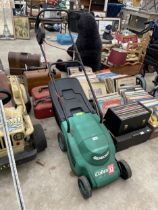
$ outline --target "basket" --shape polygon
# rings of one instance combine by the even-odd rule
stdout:
[[[124,65],[118,66],[114,66],[110,67],[110,70],[115,73],[120,74],[125,74],[131,76],[135,75],[140,73],[140,70],[142,66],[142,63],[141,62],[137,62],[133,63],[126,62]]]

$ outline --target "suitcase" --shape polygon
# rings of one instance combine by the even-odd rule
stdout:
[[[49,71],[46,69],[42,70],[30,71],[25,71],[23,77],[25,86],[26,86],[29,93],[31,96],[31,90],[35,87],[46,85],[48,85],[48,83],[50,79],[49,75]],[[61,73],[58,71],[56,71],[55,79],[57,79],[61,78]]]
[[[114,134],[112,135],[119,136],[136,130],[146,127],[148,122],[151,115],[151,111],[139,103],[138,102],[134,102],[129,104],[109,108],[105,115],[105,123],[104,121],[105,126],[110,130],[110,132]]]
[[[127,51],[124,50],[119,48],[112,48],[112,49],[109,55],[108,60],[107,62],[110,63],[115,66],[115,65],[117,66],[124,65],[126,61],[127,55]]]
[[[48,85],[44,85],[46,86],[40,86],[36,87],[31,90],[31,96],[36,100],[38,100],[44,98],[48,98],[50,96],[48,88]]]
[[[19,52],[9,52],[8,55],[8,59],[10,71],[11,76],[12,75],[19,75],[24,74],[22,73],[26,70],[25,69],[26,64],[28,67],[34,66],[35,67],[40,67],[41,62],[40,61],[40,54],[34,54],[22,52],[18,53]]]
[[[52,107],[52,104],[48,88],[48,86],[41,86],[33,88],[31,92],[33,104],[35,118],[40,119],[44,119],[49,117],[53,117],[54,115]]]
[[[150,138],[152,131],[152,129],[150,127],[146,126],[146,127],[129,133],[124,135],[119,136],[117,137],[112,134],[111,133],[116,149],[116,151],[120,151],[128,148],[132,146],[137,145],[146,141]]]

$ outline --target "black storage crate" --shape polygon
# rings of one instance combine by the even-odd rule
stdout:
[[[105,126],[110,130],[111,134],[112,132],[115,136],[119,136],[136,130],[146,127],[151,114],[151,111],[149,110],[141,104],[137,102],[135,102],[127,105],[123,105],[115,107],[109,108],[105,116],[105,123],[104,121]]]

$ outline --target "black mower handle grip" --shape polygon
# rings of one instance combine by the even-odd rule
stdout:
[[[82,68],[82,66],[81,62],[77,60],[72,60],[74,61],[63,61],[59,62],[49,63],[49,67],[51,70],[51,67],[57,64],[68,64],[73,63],[71,64],[76,63],[78,63],[81,68]]]

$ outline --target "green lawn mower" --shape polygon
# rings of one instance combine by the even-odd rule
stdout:
[[[78,62],[84,73],[88,83],[98,110],[98,114],[94,110],[91,105],[86,96],[79,82],[76,78],[63,78],[58,80],[54,80],[53,74],[51,73],[54,65],[58,63],[48,64],[49,69],[53,79],[49,83],[49,89],[52,102],[54,110],[55,117],[58,124],[61,130],[58,134],[58,140],[60,148],[63,152],[67,152],[68,157],[72,171],[78,176],[78,183],[79,189],[83,197],[86,199],[92,196],[92,189],[101,187],[106,185],[116,180],[120,177],[127,179],[131,177],[132,173],[130,168],[128,164],[123,160],[117,161],[115,157],[115,147],[112,139],[108,131],[102,122],[102,114],[97,102],[96,97],[91,84],[86,73],[86,71],[75,43],[73,43],[75,50],[78,55],[79,61],[74,61],[75,63]],[[37,17],[36,28],[38,32],[38,37],[45,37],[40,35],[39,22],[39,17],[42,12],[42,10]],[[39,43],[43,53],[41,38],[40,43],[37,37],[38,44]]]

